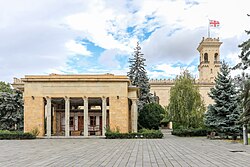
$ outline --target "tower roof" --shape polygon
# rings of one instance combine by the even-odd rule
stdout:
[[[219,37],[217,38],[207,38],[203,37],[202,40],[199,45],[197,49],[199,52],[203,49],[204,45],[206,47],[221,47],[219,46],[223,43],[221,41],[220,43]]]

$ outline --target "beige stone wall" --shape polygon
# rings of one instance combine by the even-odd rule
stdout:
[[[151,88],[150,91],[152,94],[156,93],[156,94],[159,98],[159,104],[163,106],[163,107],[168,105],[169,104],[170,96],[170,90],[173,85],[174,87],[174,81],[172,84],[168,83],[164,83],[163,81],[160,83],[152,83],[150,84]],[[213,100],[208,96],[208,92],[210,92],[210,90],[213,86],[213,84],[211,83],[205,83],[203,84],[201,83],[196,85],[199,87],[199,91],[204,101],[205,106],[208,106],[209,104],[213,104]]]
[[[35,128],[38,128],[39,132],[39,136],[43,136],[44,134],[44,101],[43,97],[39,97],[37,96],[33,98],[31,97],[24,97],[24,130],[25,132],[29,132]]]
[[[129,85],[125,82],[33,82],[27,82],[29,83],[25,83],[25,96],[38,96],[47,97],[45,96],[54,97],[85,97],[83,96],[90,97],[100,97],[105,96],[105,97],[121,95],[119,96],[128,96],[128,90],[127,85]]]
[[[210,82],[214,82],[214,80],[218,73],[220,68],[220,44],[221,46],[222,42],[220,42],[218,38],[203,38],[199,45],[197,49],[200,53],[200,57],[199,74],[199,79],[202,80],[207,80]],[[205,54],[209,55],[208,56],[208,60],[206,62],[205,58]],[[215,60],[215,54],[217,54],[217,60]]]
[[[128,122],[129,124],[129,117],[128,119],[129,114],[128,103],[128,98],[123,96],[124,97],[120,96],[119,95],[119,99],[117,96],[113,96],[109,98],[110,108],[109,112],[110,120],[110,126],[111,130],[115,130],[118,128],[120,131],[121,132],[125,133],[129,131],[129,127]]]
[[[170,90],[173,85],[174,84],[159,84],[157,85],[151,84],[151,88],[150,91],[153,95],[155,93],[159,98],[159,104],[164,107],[165,105],[166,107],[169,103],[170,97]]]
[[[27,132],[32,130],[33,128],[38,127],[40,135],[44,135],[44,103],[43,98],[47,97],[54,98],[58,97],[63,98],[66,96],[70,98],[71,97],[87,97],[91,98],[98,97],[109,97],[109,105],[110,125],[111,129],[119,128],[121,132],[128,132],[129,126],[129,120],[128,97],[137,97],[137,88],[129,88],[129,83],[127,79],[123,77],[123,81],[116,81],[120,79],[118,76],[116,80],[111,75],[109,79],[104,79],[101,77],[91,78],[90,77],[91,81],[87,80],[79,81],[79,80],[89,78],[85,76],[77,78],[77,75],[75,79],[73,76],[62,76],[65,77],[72,77],[67,80],[62,78],[61,81],[59,76],[52,76],[52,78],[47,76],[38,78],[40,77],[33,76],[34,80],[29,80],[29,77],[24,79],[24,96],[25,102],[24,106],[25,114],[24,120],[25,124],[25,131]],[[57,77],[56,81],[53,77]],[[51,126],[55,129],[55,125]]]

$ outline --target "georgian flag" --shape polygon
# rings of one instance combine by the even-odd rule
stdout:
[[[210,27],[219,27],[220,26],[220,22],[215,20],[209,20],[209,23]]]

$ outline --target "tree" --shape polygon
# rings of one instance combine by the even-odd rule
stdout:
[[[131,82],[131,84],[140,88],[139,99],[138,105],[139,111],[142,109],[145,104],[152,102],[154,98],[150,92],[150,89],[149,80],[147,76],[147,73],[145,69],[145,63],[146,59],[144,57],[143,59],[143,54],[141,52],[141,47],[139,46],[139,42],[137,42],[137,45],[135,49],[134,50],[133,58],[130,58],[129,60],[130,66],[130,71],[128,72],[128,76]]]
[[[8,83],[6,83],[2,81],[0,81],[0,92],[5,92],[12,93],[13,91],[11,88],[10,84]]]
[[[22,130],[23,128],[23,113],[24,111],[23,106],[22,93],[19,91],[16,90],[12,93],[4,92],[0,92],[0,130]]]
[[[239,46],[241,49],[241,55],[240,53],[239,57],[241,60],[241,62],[237,64],[234,68],[235,69],[241,69],[245,70],[245,69],[249,68],[250,64],[250,58],[249,60],[250,52],[250,39],[249,39],[245,41],[241,44]],[[246,29],[245,33],[246,31],[247,35],[250,35],[250,29],[248,32]],[[250,16],[249,14],[248,16]]]
[[[203,117],[205,110],[205,106],[202,99],[197,86],[194,85],[194,77],[193,79],[188,71],[184,71],[182,74],[176,77],[175,85],[171,88],[170,93],[170,102],[168,106],[168,110],[169,109],[172,116],[173,126],[174,129],[183,128],[198,128],[203,126]]]
[[[247,124],[249,124],[250,122],[250,80],[248,79],[249,80],[245,80],[243,84],[244,84],[244,87],[241,92],[242,94],[241,93],[241,98],[243,101],[243,105],[242,107],[244,108],[244,112],[242,112],[242,114],[240,118],[240,122]]]
[[[140,112],[140,113],[138,118],[139,128],[154,129],[159,129],[160,123],[163,118],[164,110],[162,106],[158,104],[154,103],[149,103],[144,106]]]
[[[241,53],[239,56],[239,57],[241,60],[241,62],[236,65],[233,69],[241,69],[243,70],[243,74],[241,80],[240,84],[242,87],[241,96],[243,101],[243,105],[242,106],[243,110],[241,118],[241,122],[243,122],[243,136],[244,144],[247,145],[248,145],[248,140],[247,125],[249,124],[250,116],[250,112],[249,107],[250,109],[250,104],[248,101],[248,100],[250,97],[246,97],[246,95],[249,95],[249,89],[247,89],[249,82],[249,77],[246,81],[244,75],[244,70],[248,69],[250,65],[250,61],[249,57],[250,53],[250,39],[248,39],[238,46],[241,48]],[[250,33],[250,31],[245,30],[248,36]],[[248,16],[250,16],[249,13]]]
[[[170,111],[166,105],[164,108],[164,113],[162,114],[163,118],[161,121],[161,124],[166,125],[171,121],[171,115]]]
[[[233,135],[240,132],[240,126],[238,123],[240,117],[241,111],[240,105],[238,105],[240,101],[239,100],[238,92],[236,91],[235,86],[231,77],[230,76],[230,70],[228,66],[225,62],[223,62],[217,77],[216,76],[215,83],[215,87],[211,88],[211,92],[209,94],[210,97],[214,100],[215,104],[211,104],[208,106],[208,110],[206,114],[205,113],[204,123],[206,126],[216,130],[217,132],[221,132],[226,134]]]

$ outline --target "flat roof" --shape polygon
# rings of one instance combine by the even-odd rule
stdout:
[[[97,81],[106,82],[111,82],[109,81],[118,82],[130,82],[129,78],[125,75],[121,75],[107,74],[56,74],[52,73],[54,74],[44,75],[25,75],[25,78],[20,79],[24,82],[49,82],[54,81],[52,82],[61,81],[69,82],[76,81],[74,82],[81,81],[92,81],[99,82]]]

